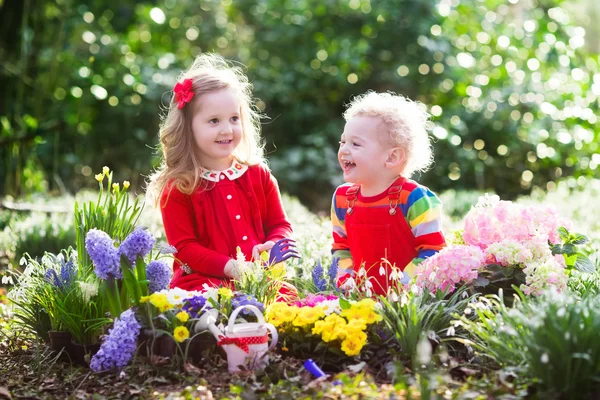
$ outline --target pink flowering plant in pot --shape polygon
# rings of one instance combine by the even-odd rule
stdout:
[[[539,207],[525,206],[508,201],[500,201],[498,197],[486,195],[466,214],[464,228],[461,237],[462,241],[449,246],[433,256],[423,261],[417,268],[415,276],[415,284],[420,288],[426,288],[431,291],[439,290],[452,292],[459,286],[468,285],[478,292],[487,293],[496,293],[501,287],[506,292],[514,292],[514,286],[527,295],[539,295],[546,288],[551,286],[560,291],[566,290],[569,273],[573,268],[585,272],[593,272],[595,268],[589,259],[575,246],[587,243],[587,238],[580,234],[570,234],[565,226],[570,226],[569,222],[561,219],[553,207]]]

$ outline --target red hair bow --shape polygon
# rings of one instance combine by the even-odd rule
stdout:
[[[194,95],[195,94],[192,89],[193,84],[192,79],[186,79],[181,83],[177,83],[174,88],[175,100],[178,104],[178,109],[182,109],[186,104],[190,102]]]

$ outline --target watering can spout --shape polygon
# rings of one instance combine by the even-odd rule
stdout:
[[[209,330],[217,340],[224,335],[215,324],[217,320],[218,314],[218,310],[211,309],[205,311],[198,321],[195,326],[195,331],[197,332],[205,330]]]

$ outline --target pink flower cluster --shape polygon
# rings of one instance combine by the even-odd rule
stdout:
[[[334,295],[326,295],[328,296],[321,295],[309,294],[307,297],[301,300],[294,302],[293,305],[299,307],[303,307],[307,306],[310,307],[314,307],[325,301],[332,300],[336,300],[339,298]]]
[[[560,239],[557,230],[561,225],[569,227],[567,221],[562,220],[554,207],[526,206],[507,201],[500,201],[497,196],[486,196],[481,198],[477,205],[470,210],[465,219],[465,223],[463,237],[465,244],[477,246],[484,250],[492,244],[504,241],[511,241],[517,243],[522,243],[534,240],[546,243],[558,243]]]
[[[438,289],[453,292],[458,284],[468,283],[477,278],[479,269],[485,264],[485,255],[479,247],[463,245],[456,245],[458,246],[447,247],[418,265],[416,275],[416,283],[418,287],[425,288],[435,292]]]
[[[466,215],[463,235],[464,245],[450,246],[422,262],[416,269],[416,286],[434,291],[438,289],[454,291],[457,285],[469,283],[477,278],[479,271],[487,265],[496,264],[506,267],[523,269],[526,275],[526,281],[522,288],[526,294],[539,294],[545,286],[552,285],[560,290],[566,286],[565,262],[563,256],[553,256],[548,243],[559,243],[558,227],[563,226],[570,230],[570,222],[561,219],[553,207],[526,206],[507,201],[502,201],[496,196],[485,195]]]

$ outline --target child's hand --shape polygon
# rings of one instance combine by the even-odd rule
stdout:
[[[254,260],[259,260],[260,258],[260,254],[261,252],[270,250],[274,245],[275,243],[272,241],[268,241],[262,244],[255,245],[252,251],[252,255]]]
[[[336,279],[336,281],[340,279],[342,277],[346,275],[349,275],[353,269],[353,259],[351,258],[347,258],[339,261]]]
[[[243,272],[251,268],[255,264],[248,262],[239,262],[231,258],[226,264],[224,268],[224,274],[228,277],[234,279],[239,279]]]

